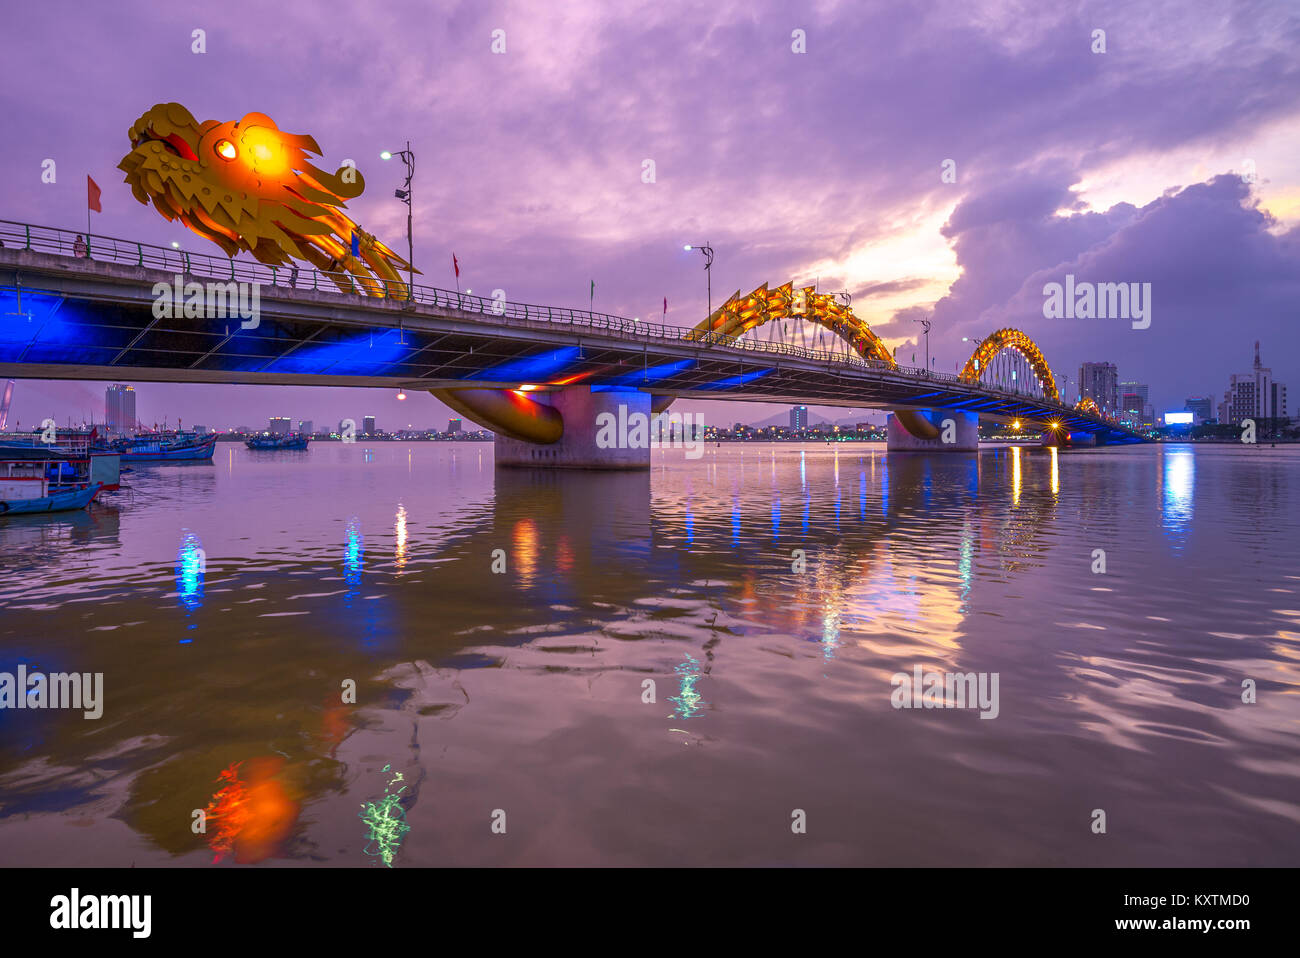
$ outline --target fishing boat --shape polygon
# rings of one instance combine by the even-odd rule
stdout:
[[[246,441],[246,446],[251,450],[306,450],[309,442],[307,436],[299,434],[290,434],[282,436],[256,436]]]
[[[108,489],[116,490],[119,485],[120,460],[117,454],[90,451],[93,433],[63,436],[64,441],[46,442],[40,435],[7,437],[0,447],[0,516],[68,511],[84,509],[102,492]]]
[[[18,498],[0,498],[0,516],[71,511],[85,509],[104,488],[100,483],[93,486],[55,491],[45,495],[34,495]],[[8,496],[12,494],[7,491],[0,491],[0,496]],[[0,485],[5,484],[5,479],[0,478]]]
[[[106,448],[120,453],[122,462],[187,461],[212,459],[215,450],[216,434],[201,436],[195,433],[146,433],[132,437],[119,439]]]

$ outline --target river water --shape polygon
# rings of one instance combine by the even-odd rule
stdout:
[[[0,519],[0,671],[103,673],[102,717],[51,709],[0,710],[0,864],[7,865],[735,865],[1294,865],[1300,855],[1300,448],[1167,445],[1075,451],[992,448],[975,455],[888,455],[881,444],[724,444],[690,460],[679,450],[657,450],[648,475],[494,470],[491,443],[316,443],[306,452],[259,452],[222,442],[211,464],[141,465],[125,478],[132,488],[83,514]],[[925,672],[998,674],[996,709],[897,708],[894,675]]]

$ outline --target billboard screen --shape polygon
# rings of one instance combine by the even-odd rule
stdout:
[[[1185,424],[1192,424],[1194,419],[1194,414],[1189,411],[1180,411],[1176,412],[1168,412],[1164,414],[1164,421],[1166,425]]]

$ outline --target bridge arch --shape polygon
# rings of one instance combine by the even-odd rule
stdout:
[[[990,367],[991,360],[1004,350],[1012,350],[1020,354],[1030,365],[1046,396],[1059,403],[1060,393],[1051,370],[1042,352],[1026,333],[1012,328],[998,329],[979,344],[960,374],[961,380],[974,383],[978,382],[982,373]]]
[[[709,334],[727,337],[737,337],[768,323],[788,318],[803,319],[820,325],[845,340],[863,358],[883,363],[892,368],[897,365],[888,348],[870,329],[867,323],[831,294],[817,293],[814,286],[795,288],[792,282],[770,290],[766,282],[745,297],[738,290],[720,307],[691,331],[690,338],[703,338]]]

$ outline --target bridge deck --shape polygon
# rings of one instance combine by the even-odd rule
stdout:
[[[587,311],[509,303],[427,287],[415,287],[411,302],[327,290],[328,277],[308,269],[294,288],[285,272],[253,263],[93,238],[90,258],[74,258],[65,233],[20,249],[0,227],[0,376],[33,378],[352,386],[424,389],[469,385],[512,389],[523,384],[578,384],[649,391],[687,397],[879,408],[953,408],[996,420],[1059,421],[1072,431],[1101,433],[1112,442],[1140,438],[1114,423],[1035,396],[1006,392],[953,376],[794,346],[729,339],[699,341],[691,330]],[[182,272],[186,282],[257,282],[261,313],[256,328],[241,329],[240,316],[159,318],[154,315],[155,283],[171,284]]]

